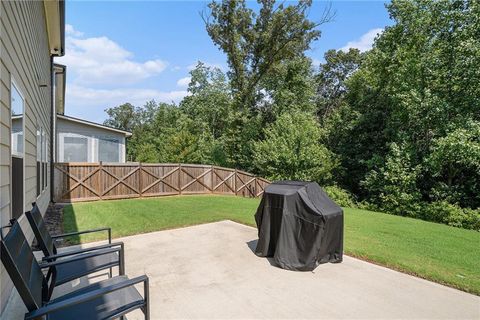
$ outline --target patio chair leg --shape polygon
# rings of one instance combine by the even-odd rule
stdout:
[[[149,287],[149,280],[148,277],[144,283],[144,297],[145,301],[144,312],[145,320],[150,320],[150,306]]]
[[[119,253],[119,274],[121,275],[125,275],[125,260],[124,245],[125,244],[121,243],[121,249]]]

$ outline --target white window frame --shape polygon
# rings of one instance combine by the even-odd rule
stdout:
[[[22,206],[24,211],[25,209],[25,173],[25,129],[26,101],[23,92],[19,89],[20,87],[17,83],[13,75],[11,75],[10,88],[10,124],[10,134],[9,138],[10,142],[10,157],[9,161],[10,181],[10,195],[12,195],[13,181],[13,173],[12,171],[13,167],[12,160],[12,156],[18,156],[13,154],[12,131],[13,127],[12,116],[12,89],[15,88],[22,100],[22,106],[23,110],[22,114],[23,118],[22,120],[23,142],[23,153],[20,157],[23,159],[22,164],[23,175],[22,188],[23,195],[22,197],[23,201]],[[13,211],[12,199],[10,199],[10,218],[14,217],[13,216]]]
[[[43,193],[43,187],[42,189],[43,184],[42,163],[41,159],[42,159],[42,129],[41,125],[37,122],[36,131],[36,174],[40,176],[38,177],[37,178],[37,183],[40,185],[36,187],[39,191],[38,196],[37,194],[37,199],[39,199]],[[37,165],[39,170],[37,173]]]
[[[59,151],[61,158],[61,162],[67,162],[65,158],[65,138],[82,138],[87,140],[87,162],[92,162],[93,152],[92,154],[93,142],[91,138],[91,137],[75,133],[62,133],[58,138],[60,141]]]
[[[43,139],[42,148],[42,179],[42,192],[44,192],[48,187],[48,141],[46,131],[42,126],[42,141]],[[45,172],[43,171],[45,168]]]
[[[25,98],[19,87],[13,77],[11,77],[10,100],[10,140],[11,154],[14,156],[25,158],[25,108]],[[14,142],[12,138],[13,122],[11,118],[12,118],[12,107],[13,109],[12,100],[12,93],[14,87],[15,89],[22,100],[22,131],[23,141],[22,154],[18,154],[13,152],[13,146],[18,144],[16,140],[14,144]]]

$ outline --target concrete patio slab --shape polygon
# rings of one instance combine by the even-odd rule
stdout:
[[[252,251],[256,246],[257,233],[256,229],[229,221],[214,223],[123,238],[126,246],[126,272],[131,277],[146,274],[150,277],[151,309],[152,319],[449,319],[480,319],[480,297],[349,257],[344,257],[344,263],[320,265],[314,272],[295,272],[283,270],[271,265],[268,259],[257,257]],[[62,287],[58,292],[86,284],[87,279]],[[129,315],[128,319],[144,319],[139,311]]]

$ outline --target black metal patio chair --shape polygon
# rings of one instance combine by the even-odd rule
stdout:
[[[104,245],[81,249],[67,251],[71,254],[76,254],[80,252],[86,252],[99,249],[107,248],[112,246],[111,231],[111,227],[105,227],[62,234],[55,235],[51,235],[47,228],[37,203],[33,202],[31,211],[25,213],[30,224],[33,230],[38,243],[45,256],[44,260],[54,260],[53,255],[57,255],[57,248],[55,244],[55,241],[66,238],[76,236],[83,234],[99,232],[107,232],[108,239],[108,244]]]
[[[63,263],[61,260],[39,264],[35,258],[33,252],[28,243],[18,222],[14,221],[8,234],[4,237],[0,231],[1,238],[0,243],[0,257],[3,264],[12,281],[29,312],[25,314],[25,319],[68,320],[94,320],[119,318],[134,310],[139,309],[144,313],[145,319],[149,320],[149,279],[145,275],[131,279],[124,275],[97,282],[57,298],[51,299],[52,286],[56,285],[47,279],[41,270],[46,268],[50,269],[55,268]],[[143,283],[144,292],[142,297],[134,285]]]
[[[56,268],[49,269],[47,276],[47,282],[52,278],[54,287],[84,276],[100,271],[109,269],[109,277],[112,277],[112,268],[118,266],[119,270],[119,275],[123,275],[125,271],[124,262],[124,246],[122,242],[118,242],[112,243],[109,235],[109,244],[87,248],[72,250],[65,250],[64,252],[58,253],[53,239],[66,236],[64,235],[51,236],[47,229],[43,218],[37,205],[33,203],[32,210],[25,213],[36,238],[38,244],[44,255],[41,263],[57,261],[62,263],[56,265]],[[77,234],[93,232],[97,230],[108,230],[110,236],[110,228],[99,229],[76,232],[66,234],[67,236]]]

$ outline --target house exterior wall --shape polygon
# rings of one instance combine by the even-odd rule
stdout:
[[[11,184],[12,180],[11,167],[11,98],[12,80],[24,99],[24,191],[24,211],[29,210],[32,202],[36,202],[44,213],[50,200],[50,187],[46,186],[37,199],[37,171],[36,167],[37,155],[37,130],[40,126],[44,130],[46,137],[50,137],[51,97],[51,63],[45,19],[44,5],[42,1],[0,1],[0,113],[1,117],[0,126],[0,189],[1,193],[0,204],[0,222],[2,226],[6,225],[11,217]],[[12,287],[11,281],[2,264],[0,266],[0,313],[4,309]],[[24,215],[18,220],[28,239],[33,241],[33,234]]]
[[[101,128],[64,119],[57,117],[57,121],[56,125],[57,131],[57,141],[56,145],[57,162],[70,162],[65,156],[65,137],[84,138],[87,140],[88,144],[87,148],[88,152],[86,159],[86,162],[99,162],[99,144],[101,139],[118,140],[119,163],[124,163],[126,159],[125,136],[124,134]]]

